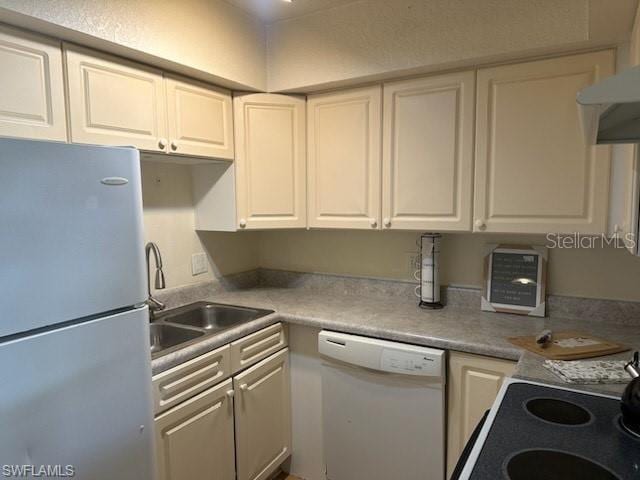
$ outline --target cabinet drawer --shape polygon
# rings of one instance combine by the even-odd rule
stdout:
[[[231,371],[230,365],[230,348],[228,344],[220,348],[191,360],[158,375],[153,378],[154,409],[155,415],[214,385],[230,375]]]
[[[283,348],[287,345],[287,333],[286,326],[281,323],[278,323],[231,343],[231,364],[233,373],[252,365]]]

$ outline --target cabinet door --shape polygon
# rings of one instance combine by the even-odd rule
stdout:
[[[269,477],[291,453],[290,387],[288,349],[284,349],[234,377],[234,387],[237,393],[235,416],[237,472],[237,480],[263,480]]]
[[[310,96],[308,100],[308,221],[309,227],[379,229],[381,183],[381,87],[375,86],[340,92]]]
[[[0,31],[0,135],[37,139],[67,141],[61,42],[29,34],[3,26]]]
[[[505,378],[513,374],[516,366],[516,362],[457,352],[449,352],[449,362],[447,391],[448,399],[448,437],[447,462],[448,478],[452,473],[458,459],[466,443],[485,411],[491,407]]]
[[[167,151],[166,130],[166,105],[163,79],[160,71],[78,47],[66,45],[67,76],[69,97],[69,110],[71,130],[71,138],[72,142],[124,146],[133,146],[140,149],[154,151]]]
[[[473,159],[473,139],[475,96],[475,75],[473,71],[392,83],[384,85],[383,170],[383,228],[397,229],[471,231]]]
[[[610,146],[588,146],[581,131],[576,95],[579,90],[613,73],[614,65],[614,51],[592,53],[478,70],[478,85],[474,225],[475,231],[538,233],[555,232],[599,233],[606,231],[610,167]]]
[[[239,227],[248,229],[257,228],[293,228],[306,226],[306,174],[305,101],[299,98],[269,94],[249,94],[234,98],[236,154],[236,189]]]
[[[185,81],[175,78],[167,77],[166,86],[170,148],[171,153],[227,159],[234,159],[232,105],[230,91],[194,81]]]
[[[159,480],[188,480],[199,479],[222,480],[235,480],[232,386],[232,380],[228,380],[186,401],[157,417],[155,421],[157,460]]]

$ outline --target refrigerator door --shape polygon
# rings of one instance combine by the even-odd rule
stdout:
[[[0,337],[41,327],[139,304],[146,298],[140,169],[138,151],[131,148],[100,147],[0,138]]]
[[[146,307],[0,343],[0,383],[2,390],[0,397],[0,464],[4,470],[34,467],[34,471],[44,468],[67,472],[72,468],[76,478],[85,480],[151,480],[154,476],[152,437],[153,428],[148,316]]]

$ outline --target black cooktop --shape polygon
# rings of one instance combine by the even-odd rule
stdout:
[[[619,400],[526,383],[512,383],[507,389],[470,476],[470,480],[495,480],[499,479],[522,480],[614,480],[640,479],[640,439],[624,429],[620,421],[620,404]]]

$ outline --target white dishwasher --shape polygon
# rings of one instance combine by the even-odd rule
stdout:
[[[445,473],[445,399],[444,395],[445,377],[444,351],[435,349],[321,330],[318,337],[319,352],[324,356],[322,367],[322,401],[324,450],[328,480],[443,480]]]

